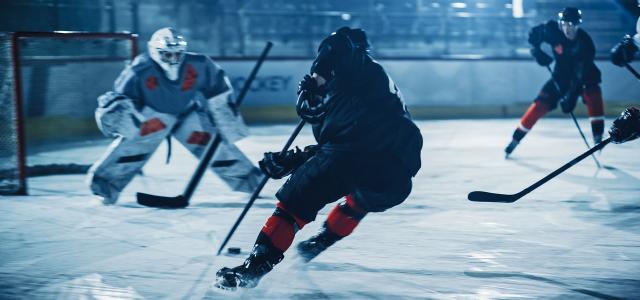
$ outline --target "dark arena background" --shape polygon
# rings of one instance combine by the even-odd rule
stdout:
[[[633,61],[622,67],[612,63],[612,51],[628,33],[632,44],[640,12],[637,0],[479,0],[10,0],[0,0],[0,299],[640,299],[640,140],[608,145],[510,204],[469,201],[467,195],[474,190],[515,195],[598,144],[601,130],[606,144],[612,122],[629,106],[640,107],[640,64]],[[383,212],[366,214],[354,232],[306,264],[299,259],[295,246],[320,230],[335,204],[322,207],[315,221],[301,228],[284,259],[254,287],[228,291],[215,287],[218,269],[242,264],[267,218],[275,211],[276,193],[286,180],[268,180],[226,245],[224,239],[253,195],[233,188],[216,173],[207,170],[199,182],[184,191],[200,164],[216,169],[217,155],[211,165],[198,148],[194,157],[175,137],[142,155],[127,154],[129,161],[142,158],[144,166],[109,206],[91,191],[91,165],[102,160],[114,137],[105,137],[96,124],[97,97],[114,89],[115,78],[139,55],[145,55],[151,35],[162,27],[172,27],[186,40],[186,51],[205,54],[223,69],[237,98],[249,80],[240,111],[250,134],[234,144],[257,167],[265,152],[281,150],[299,120],[296,110],[298,83],[308,73],[323,39],[342,26],[364,29],[370,44],[370,54],[392,78],[423,138],[422,167],[413,179],[412,191],[403,203]],[[547,68],[538,64],[531,54],[530,33],[535,26],[557,19],[566,6],[580,9],[582,21],[578,26],[592,38],[595,49],[594,61],[601,74],[598,94],[586,84],[572,113],[563,113],[561,106],[539,113],[543,85],[552,78]],[[166,196],[193,195],[185,207],[176,210],[139,205],[137,192]],[[317,143],[308,124],[292,144],[301,147]],[[544,42],[540,50],[556,56],[570,50]],[[250,76],[268,41],[273,45],[254,77]],[[519,133],[526,136],[505,160],[505,149]],[[118,178],[117,166],[109,174]],[[154,89],[157,82],[142,83]],[[604,105],[596,108],[600,94]]]

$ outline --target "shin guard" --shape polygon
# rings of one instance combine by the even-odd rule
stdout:
[[[341,237],[345,237],[352,233],[362,219],[366,215],[365,211],[357,207],[351,195],[346,196],[346,201],[340,203],[329,213],[325,225],[328,230]]]
[[[604,107],[601,89],[599,85],[590,85],[586,87],[583,93],[583,99],[587,107],[588,115],[591,122],[592,131],[594,139],[602,136],[604,131]]]
[[[293,241],[296,232],[304,226],[307,222],[296,217],[292,214],[288,212],[282,203],[278,202],[277,206],[273,214],[268,218],[261,231],[256,241],[256,244],[268,244],[284,252],[289,248]]]
[[[536,122],[546,114],[550,109],[548,105],[539,100],[535,100],[530,106],[521,119],[521,123],[518,129],[524,132],[520,138],[516,139],[515,133],[514,135],[514,139],[518,140],[522,139],[527,132],[532,129]]]

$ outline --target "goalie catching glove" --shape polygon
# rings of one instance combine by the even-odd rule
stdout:
[[[259,161],[259,168],[269,177],[275,179],[280,179],[290,174],[312,157],[318,150],[318,145],[310,145],[301,150],[297,146],[294,151],[294,148],[283,153],[281,152],[266,152],[263,159]]]
[[[122,136],[129,139],[134,137],[139,134],[141,122],[144,122],[144,117],[136,109],[132,99],[120,94],[110,91],[98,97],[98,107],[95,112],[95,117],[99,129],[106,137],[117,137]]]
[[[618,144],[633,140],[640,137],[640,110],[634,107],[630,107],[621,113],[621,114],[613,123],[609,131],[609,134],[613,143],[618,143]]]

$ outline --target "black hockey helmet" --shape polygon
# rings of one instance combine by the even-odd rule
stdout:
[[[348,27],[341,27],[322,41],[318,48],[318,54],[311,68],[311,73],[317,73],[329,81],[334,75],[345,76],[357,72],[364,63],[365,59],[368,55],[369,43],[365,31],[361,29],[352,29]]]
[[[567,7],[558,13],[558,17],[559,21],[565,22],[569,22],[575,25],[581,24],[582,20],[582,15],[581,11],[577,8],[573,7]]]

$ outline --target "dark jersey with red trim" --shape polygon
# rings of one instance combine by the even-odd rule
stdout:
[[[152,60],[146,52],[135,58],[132,64],[125,68],[114,83],[114,92],[123,94],[132,99],[140,106],[148,106],[159,112],[176,115],[180,114],[188,109],[197,92],[203,93],[204,98],[209,98],[231,90],[231,85],[223,70],[207,56],[193,53],[185,53],[184,60],[180,67],[178,80],[173,81],[168,79],[161,67]]]
[[[322,122],[313,125],[313,132],[317,141],[324,149],[338,151],[352,151],[358,155],[367,156],[373,153],[379,160],[388,157],[397,157],[414,176],[420,166],[420,150],[422,146],[422,137],[418,128],[412,121],[399,89],[385,71],[381,65],[368,57],[362,69],[354,78],[344,78],[331,80],[327,83],[328,111]]]
[[[595,46],[591,38],[587,32],[580,28],[578,28],[575,40],[569,40],[560,29],[557,21],[551,20],[544,24],[538,26],[544,26],[544,34],[543,41],[549,44],[551,47],[555,61],[554,70],[554,79],[561,81],[561,85],[567,84],[573,80],[578,79],[584,82],[600,82],[600,72],[594,63],[595,55]]]

